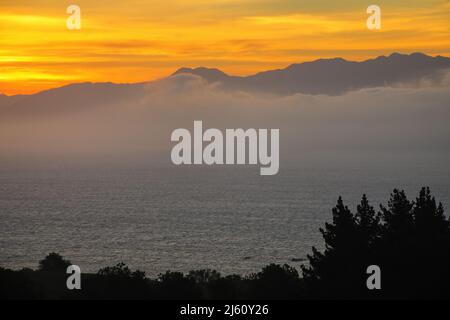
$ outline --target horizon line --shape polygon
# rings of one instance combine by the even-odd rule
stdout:
[[[84,81],[67,83],[60,86],[50,87],[46,89],[30,93],[19,93],[10,95],[0,92],[0,96],[6,97],[25,96],[29,96],[74,85],[91,84],[101,84],[124,85],[133,85],[149,83],[162,80],[183,73],[177,73],[183,69],[188,69],[192,71],[200,69],[213,70],[219,71],[227,76],[244,78],[254,76],[261,73],[279,70],[284,70],[292,66],[321,61],[344,60],[342,61],[353,63],[362,63],[379,59],[380,58],[389,58],[396,55],[403,56],[421,55],[433,58],[445,58],[450,59],[450,57],[444,56],[440,54],[434,55],[428,54],[418,51],[410,53],[402,53],[395,51],[387,55],[381,55],[362,60],[349,60],[342,57],[324,58],[320,58],[287,64],[284,68],[268,69],[245,75],[232,75],[227,73],[216,67],[195,66],[191,67],[183,66],[178,67],[175,71],[163,77],[136,82],[124,82],[102,81]]]

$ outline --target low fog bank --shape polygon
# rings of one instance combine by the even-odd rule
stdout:
[[[0,122],[0,163],[38,163],[65,162],[85,164],[115,163],[125,165],[140,163],[170,165],[170,152],[173,145],[170,141],[171,132],[177,128],[187,128],[192,131],[194,120],[202,120],[204,128],[280,128],[280,165],[295,163],[307,157],[331,160],[351,158],[391,157],[397,155],[405,159],[429,155],[438,160],[447,159],[450,152],[450,83],[448,75],[438,87],[427,83],[415,88],[381,88],[365,89],[338,96],[306,95],[300,94],[285,97],[239,92],[224,92],[216,85],[207,83],[197,76],[182,74],[147,84],[134,95],[103,104],[88,105],[84,102],[78,109],[71,106],[70,112],[48,112],[53,109],[61,111],[62,105],[48,105],[44,116],[35,108],[32,117],[12,118],[5,117]]]

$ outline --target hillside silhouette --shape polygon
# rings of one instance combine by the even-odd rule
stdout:
[[[391,86],[408,83],[417,83],[423,80],[428,80],[437,83],[445,75],[444,70],[450,67],[450,59],[442,56],[433,57],[420,53],[414,53],[409,55],[394,53],[388,56],[380,56],[376,58],[360,62],[350,61],[341,58],[327,59],[319,59],[314,61],[290,65],[284,69],[265,71],[247,77],[230,76],[217,69],[210,69],[202,67],[193,69],[189,68],[181,68],[173,74],[193,74],[201,77],[210,83],[220,82],[222,88],[234,90],[261,92],[288,95],[299,93],[316,95],[318,94],[337,95],[364,88]]]
[[[208,83],[214,83],[219,88],[226,90],[281,95],[290,95],[298,93],[316,95],[339,95],[348,92],[365,88],[384,87],[409,84],[418,85],[424,80],[434,84],[439,84],[450,67],[450,58],[440,56],[434,57],[421,53],[405,54],[394,53],[388,56],[380,56],[376,58],[360,62],[348,61],[341,58],[327,59],[320,59],[313,61],[290,65],[284,69],[264,71],[250,76],[231,76],[217,69],[201,67],[197,68],[180,68],[166,79],[182,75],[189,75],[199,77]],[[150,89],[149,85],[157,83],[159,81],[147,82],[127,84],[103,83],[76,83],[28,95],[5,96],[0,94],[0,121],[10,118],[25,117],[32,118],[37,115],[47,115],[90,109],[115,103],[141,100]],[[184,81],[190,81],[189,77]]]
[[[143,271],[131,269],[123,263],[101,269],[95,274],[82,274],[82,290],[67,291],[65,269],[71,262],[53,252],[40,262],[38,270],[23,269],[19,271],[0,268],[0,299],[318,299],[425,299],[450,298],[450,220],[445,216],[442,204],[436,202],[429,188],[422,188],[414,201],[409,200],[404,191],[394,190],[386,206],[381,205],[377,213],[364,194],[356,212],[351,211],[340,197],[332,212],[332,221],[320,230],[325,242],[325,249],[322,253],[314,247],[308,258],[309,264],[300,266],[301,273],[293,266],[270,264],[259,272],[245,276],[235,275],[224,276],[212,269],[196,270],[186,273],[167,271],[154,279],[148,278]],[[381,290],[369,290],[365,284],[368,276],[366,272],[368,265],[378,265],[381,271]]]

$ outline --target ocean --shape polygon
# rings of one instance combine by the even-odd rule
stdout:
[[[305,263],[312,246],[323,249],[323,242],[319,230],[331,217],[331,210],[340,195],[353,211],[364,192],[377,210],[380,203],[386,204],[393,187],[404,189],[412,201],[422,186],[430,186],[433,194],[447,209],[450,204],[450,168],[446,157],[421,155],[414,157],[407,156],[393,160],[389,157],[365,159],[349,157],[341,161],[323,159],[288,165],[280,164],[280,172],[274,176],[259,176],[259,166],[226,166],[214,167],[198,166],[132,166],[112,167],[38,166],[2,165],[0,171],[0,266],[15,269],[24,267],[37,268],[38,262],[50,252],[57,252],[81,267],[82,272],[95,272],[100,269],[123,261],[133,269],[140,269],[153,277],[168,270],[185,272],[195,269],[213,268],[224,274],[237,273],[243,275],[258,271],[269,263],[287,263],[298,268]]]

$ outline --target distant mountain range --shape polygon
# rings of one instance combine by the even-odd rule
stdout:
[[[433,57],[420,53],[415,53],[408,55],[394,53],[389,56],[383,56],[361,62],[348,61],[341,58],[329,59],[323,59],[297,64],[293,64],[283,69],[267,71],[244,77],[230,76],[217,69],[199,68],[192,69],[183,67],[173,74],[196,74],[211,83],[220,82],[223,88],[235,90],[250,91],[256,91],[287,95],[296,93],[338,95],[349,91],[372,87],[385,86],[390,86],[398,84],[415,82],[425,79],[438,81],[443,74],[443,70],[450,68],[450,58],[439,56]]]
[[[283,69],[262,72],[249,76],[231,76],[217,69],[201,68],[181,68],[169,77],[175,77],[181,74],[187,74],[199,76],[209,83],[215,83],[224,90],[236,90],[250,92],[261,92],[270,94],[289,95],[297,93],[310,94],[338,95],[354,90],[365,88],[385,86],[394,86],[398,84],[417,83],[424,79],[438,82],[445,75],[445,71],[450,68],[450,58],[439,56],[433,57],[420,53],[414,53],[409,55],[394,53],[388,56],[383,56],[360,62],[348,61],[340,58],[330,59],[323,59],[297,64],[293,64]],[[5,96],[0,94],[0,116],[13,113],[15,115],[32,115],[37,112],[42,115],[48,112],[85,108],[134,99],[138,99],[144,95],[151,82],[133,84],[89,83],[73,84],[28,95]]]

